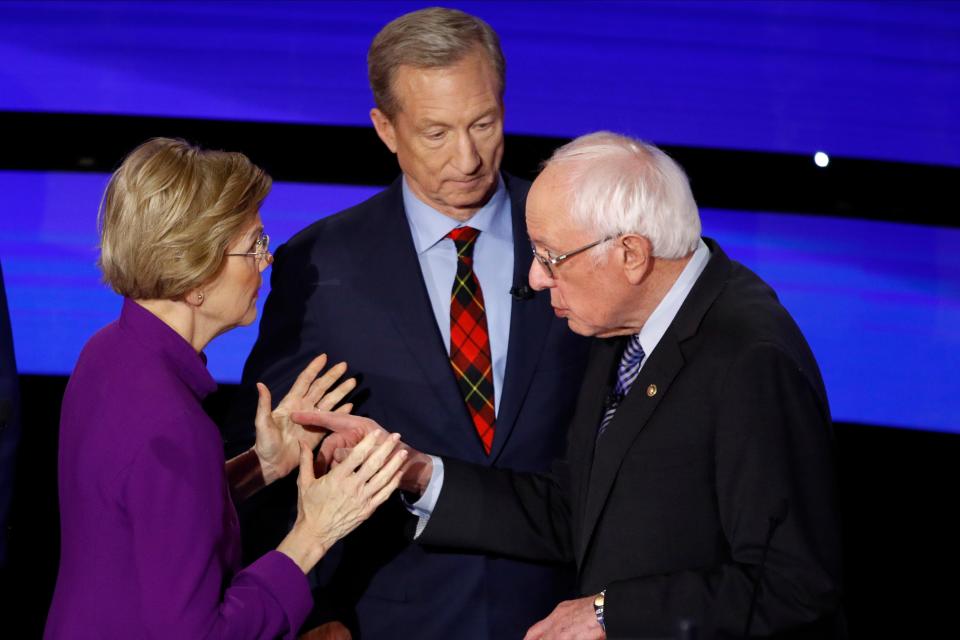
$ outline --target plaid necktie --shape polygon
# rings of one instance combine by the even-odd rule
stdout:
[[[495,408],[491,350],[482,291],[473,269],[473,249],[480,232],[472,227],[458,227],[446,236],[454,241],[457,251],[457,270],[451,295],[450,360],[461,391],[479,437],[487,454],[491,451],[495,427]]]
[[[645,356],[644,352],[639,340],[639,334],[633,334],[624,349],[617,371],[617,377],[611,397],[608,403],[598,429],[597,438],[603,435],[618,407],[638,376],[641,364]]]

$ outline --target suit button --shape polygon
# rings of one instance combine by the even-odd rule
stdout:
[[[658,390],[657,386],[655,384],[651,384],[647,387],[646,392],[647,396],[652,398],[653,397],[657,394]]]

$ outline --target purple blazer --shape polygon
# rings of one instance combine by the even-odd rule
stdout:
[[[201,408],[201,400],[217,387],[199,354],[180,336],[150,312],[129,299],[124,301],[120,318],[94,335],[83,349],[66,390],[62,410],[59,455],[59,488],[62,540],[58,580],[45,631],[45,638],[255,638],[294,637],[313,604],[306,578],[293,561],[275,550],[241,571],[239,525],[225,476],[223,446],[218,429]]]

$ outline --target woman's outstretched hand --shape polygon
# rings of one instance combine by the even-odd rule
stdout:
[[[268,484],[289,474],[298,463],[300,441],[313,450],[319,443],[326,430],[306,428],[291,420],[291,414],[296,411],[334,411],[338,413],[350,413],[353,404],[348,403],[337,406],[356,386],[355,379],[349,378],[337,384],[348,368],[342,361],[319,376],[327,362],[327,354],[322,354],[308,364],[298,377],[288,393],[275,409],[271,410],[271,394],[265,385],[257,383],[259,398],[255,421],[256,439],[254,450],[259,460],[264,483]]]
[[[399,434],[386,435],[378,432],[366,435],[352,450],[345,460],[319,479],[315,474],[312,450],[306,443],[300,445],[300,468],[298,480],[298,511],[295,526],[277,549],[292,558],[307,573],[334,543],[349,533],[370,516],[398,487],[403,464],[408,454],[399,444]]]

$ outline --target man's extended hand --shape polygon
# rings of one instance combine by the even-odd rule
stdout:
[[[322,472],[334,466],[346,457],[347,453],[369,433],[378,431],[387,433],[379,424],[368,418],[346,414],[321,411],[296,411],[291,414],[291,420],[302,425],[325,428],[331,432],[322,442],[317,458],[317,464]],[[402,447],[408,452],[408,458],[404,465],[400,486],[401,490],[418,495],[423,493],[430,481],[433,465],[429,456],[401,443]]]
[[[548,617],[538,622],[528,630],[524,640],[604,640],[606,636],[597,619],[593,606],[594,596],[588,596],[583,598],[561,602]]]

